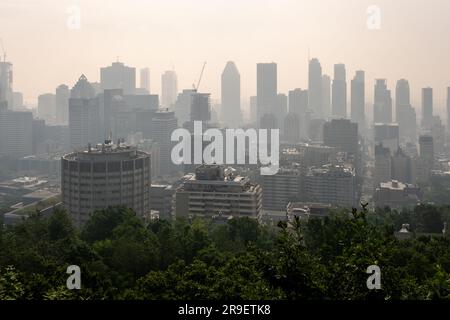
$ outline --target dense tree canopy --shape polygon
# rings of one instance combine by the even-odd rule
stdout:
[[[234,219],[223,225],[200,219],[167,221],[163,220],[143,221],[130,209],[115,207],[95,212],[81,231],[74,227],[66,212],[58,210],[45,219],[37,213],[20,225],[0,228],[0,299],[262,299],[446,299],[450,298],[450,238],[442,235],[443,223],[450,220],[450,208],[425,205],[410,210],[396,211],[385,208],[372,213],[358,210],[335,212],[325,219],[314,219],[304,222],[297,219],[290,223],[281,223],[277,226],[264,226],[249,218]],[[81,270],[81,290],[68,290],[66,285],[68,265],[78,265]],[[369,265],[378,265],[381,270],[381,290],[368,290],[366,283],[369,274],[365,271]],[[409,240],[398,241],[393,234],[404,223],[409,223],[415,237]]]

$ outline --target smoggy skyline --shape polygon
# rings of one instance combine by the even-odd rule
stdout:
[[[256,62],[274,62],[278,63],[278,91],[285,93],[294,88],[307,88],[308,66],[308,54],[320,60],[324,72],[333,78],[333,64],[346,63],[348,85],[356,70],[366,70],[366,89],[368,101],[372,101],[375,78],[387,78],[390,91],[394,94],[396,81],[401,78],[409,79],[414,108],[420,108],[421,87],[433,87],[435,92],[435,109],[440,112],[444,109],[446,89],[450,84],[446,70],[450,70],[450,44],[444,37],[450,30],[450,22],[447,18],[450,11],[450,3],[446,0],[380,0],[376,1],[356,0],[339,1],[325,0],[312,1],[282,0],[248,1],[200,0],[189,2],[178,0],[154,1],[129,0],[126,4],[103,0],[56,1],[0,0],[0,32],[7,54],[7,59],[13,63],[15,91],[23,92],[26,102],[35,104],[38,94],[53,92],[59,84],[64,83],[72,87],[82,72],[92,81],[99,81],[99,69],[118,59],[126,64],[138,68],[149,67],[152,93],[160,93],[161,75],[164,71],[174,68],[178,75],[179,89],[188,88],[197,81],[203,62],[207,61],[200,91],[211,92],[213,99],[220,99],[220,76],[228,60],[234,61],[241,75],[242,97],[246,101],[249,96],[256,94]],[[367,9],[372,5],[377,5],[381,12],[380,29],[373,30],[367,27],[368,14]],[[68,24],[73,14],[73,6],[80,9],[80,28],[69,28]]]

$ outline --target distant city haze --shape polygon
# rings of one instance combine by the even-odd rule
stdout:
[[[317,0],[313,1],[299,0],[172,0],[156,1],[132,0],[122,1],[100,0],[0,0],[0,37],[3,41],[8,60],[13,63],[15,91],[23,92],[27,105],[35,105],[39,94],[53,92],[57,86],[64,83],[72,87],[82,72],[92,81],[100,81],[100,67],[108,66],[117,59],[138,69],[149,67],[151,92],[160,94],[161,76],[166,70],[175,70],[178,77],[178,90],[189,88],[197,82],[204,60],[207,64],[199,91],[211,92],[213,100],[220,99],[220,78],[227,61],[234,61],[240,73],[242,106],[247,107],[249,97],[256,94],[256,64],[260,62],[276,62],[278,67],[278,91],[285,93],[294,88],[307,88],[308,70],[308,56],[319,58],[324,73],[333,76],[333,64],[346,64],[347,82],[357,69],[366,71],[367,102],[373,102],[373,88],[376,78],[386,79],[389,90],[395,90],[396,81],[402,78],[408,79],[411,87],[411,99],[414,107],[420,111],[421,87],[434,87],[435,111],[442,113],[445,107],[446,86],[450,86],[449,72],[450,68],[450,0]],[[380,30],[372,30],[367,27],[367,7],[377,5],[381,11]],[[79,6],[81,17],[80,29],[67,28],[70,13],[66,11],[72,6]]]

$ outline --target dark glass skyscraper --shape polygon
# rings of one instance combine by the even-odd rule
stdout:
[[[400,137],[403,140],[408,140],[415,143],[417,134],[416,125],[416,113],[414,109],[411,105],[410,98],[410,88],[408,80],[404,79],[398,80],[396,85],[395,100],[395,105],[396,121],[399,125]]]
[[[257,109],[258,125],[262,117],[267,114],[272,114],[276,112],[277,100],[277,63],[257,63]]]
[[[365,127],[365,71],[356,71],[355,75],[351,82],[351,121],[357,123],[361,132]]]
[[[347,92],[346,75],[345,64],[335,64],[334,67],[334,77],[332,87],[332,116],[335,118],[347,118]]]
[[[387,88],[387,81],[384,79],[377,79],[374,90],[374,123],[392,123],[392,103],[391,92]]]
[[[433,121],[433,89],[429,87],[427,88],[423,88],[422,91],[422,127],[428,129],[430,129]]]

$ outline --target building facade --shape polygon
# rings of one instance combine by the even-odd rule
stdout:
[[[232,168],[225,168],[219,165],[202,165],[196,168],[195,174],[187,177],[182,185],[176,190],[175,197],[175,212],[177,217],[182,216],[189,216],[212,217],[217,215],[239,217],[246,217],[259,218],[262,207],[262,187],[258,184],[252,183],[248,177],[236,175]]]
[[[328,204],[335,206],[348,207],[354,206],[357,201],[356,196],[356,178],[354,170],[338,165],[326,165],[319,168],[310,168],[306,174],[304,188],[307,201]]]
[[[123,89],[124,94],[135,94],[136,88],[136,68],[132,67],[125,66],[124,63],[118,62],[114,62],[111,66],[105,67],[100,69],[101,87],[102,90],[109,89]]]
[[[241,88],[240,75],[238,69],[233,61],[228,61],[222,73],[221,78],[221,121],[228,127],[233,128],[237,128],[241,125],[242,121],[241,104]]]
[[[334,77],[332,85],[332,117],[339,119],[343,118],[344,120],[347,116],[347,92],[346,73],[345,64],[335,64],[334,67]]]
[[[257,112],[258,122],[259,124],[262,117],[267,114],[272,114],[276,113],[277,99],[277,63],[257,63]]]
[[[65,155],[61,160],[61,183],[62,201],[75,223],[79,226],[84,224],[89,218],[93,211],[104,209],[110,206],[125,206],[134,210],[139,216],[143,216],[149,212],[150,208],[151,166],[150,155],[131,147],[122,145],[115,145],[108,140],[102,144],[95,147],[90,147],[86,150]]]
[[[302,172],[301,168],[289,167],[291,168],[280,168],[276,175],[267,175],[261,176],[261,184],[263,193],[262,197],[263,201],[263,207],[265,210],[284,211],[289,203],[290,202],[301,200],[302,195]]]

